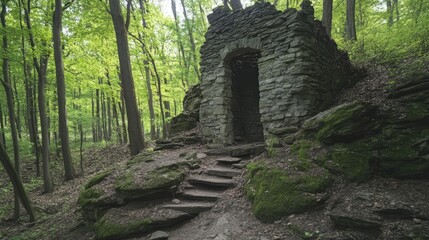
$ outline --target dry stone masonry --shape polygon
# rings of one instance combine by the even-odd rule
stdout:
[[[313,7],[303,1],[302,10],[290,9],[281,12],[269,3],[258,3],[241,11],[231,11],[222,7],[217,8],[207,17],[210,23],[205,42],[201,49],[201,89],[203,98],[200,109],[200,121],[204,139],[210,144],[226,145],[243,142],[254,142],[267,140],[271,136],[279,136],[291,133],[306,119],[327,108],[332,102],[334,96],[341,88],[350,85],[351,67],[346,54],[338,50],[334,41],[329,38],[320,22],[314,20]]]

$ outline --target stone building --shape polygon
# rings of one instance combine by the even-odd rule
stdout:
[[[244,142],[261,142],[273,135],[280,136],[296,131],[302,121],[325,109],[331,104],[336,93],[342,88],[350,84],[351,67],[346,54],[338,50],[334,41],[330,39],[319,21],[314,20],[314,8],[305,0],[301,10],[289,9],[281,12],[269,3],[258,3],[241,11],[232,11],[219,6],[208,17],[210,26],[206,35],[206,41],[201,49],[201,83],[202,99],[199,118],[204,139],[207,143],[226,145]]]

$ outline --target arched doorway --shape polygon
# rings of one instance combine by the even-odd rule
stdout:
[[[260,96],[259,91],[259,80],[258,59],[260,55],[259,51],[251,50],[234,56],[230,61],[231,77],[231,85],[232,95],[231,108],[233,120],[233,130],[234,142],[239,143],[264,141],[262,121],[260,121],[259,100]]]

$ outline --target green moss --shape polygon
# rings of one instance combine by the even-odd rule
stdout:
[[[311,149],[315,147],[317,145],[315,142],[307,140],[299,140],[301,141],[297,141],[292,145],[291,152],[297,157],[297,161],[293,162],[292,165],[301,171],[305,171],[311,168],[312,163],[311,165],[310,153]]]
[[[361,182],[365,181],[369,179],[371,175],[371,169],[369,164],[372,154],[365,142],[357,142],[352,144],[338,144],[332,147],[326,155],[319,156],[315,161],[320,165],[332,172],[336,174],[340,174],[344,176],[348,180],[352,181]]]
[[[115,189],[120,192],[126,192],[135,191],[146,192],[152,189],[161,189],[173,186],[179,184],[184,179],[185,175],[184,170],[181,166],[176,164],[165,167],[162,167],[148,172],[143,174],[140,178],[135,178],[135,173],[127,169],[127,172],[119,176],[116,180]]]
[[[269,157],[275,157],[277,154],[277,150],[276,148],[280,146],[280,140],[274,135],[270,135],[265,142],[266,143],[266,147],[267,151]]]
[[[413,102],[415,103],[408,104],[406,107],[406,116],[405,120],[410,121],[415,121],[429,116],[429,106],[423,103],[417,102]]]
[[[82,207],[84,207],[96,202],[97,199],[102,196],[103,192],[100,190],[89,188],[90,189],[85,189],[82,191],[81,192],[78,199],[78,204]]]
[[[290,214],[302,212],[307,210],[318,203],[317,198],[308,193],[322,192],[330,184],[331,180],[327,175],[321,176],[289,176],[284,170],[277,168],[269,167],[262,162],[248,164],[248,180],[245,186],[245,193],[252,203],[252,208],[256,217],[262,221],[267,222],[272,222],[285,216]]]
[[[112,169],[111,169],[100,172],[91,178],[90,179],[85,185],[84,188],[85,190],[90,188],[95,185],[96,185],[102,181],[108,176],[112,173]]]
[[[381,174],[385,176],[401,178],[425,178],[429,169],[429,159],[425,157],[429,150],[429,129],[397,129],[389,127],[390,128],[385,128],[382,134],[379,138],[383,143],[385,147],[379,150],[380,168]]]
[[[129,223],[130,222],[123,223],[113,222],[108,219],[102,218],[94,225],[97,239],[105,239],[122,238],[141,231],[149,231],[152,220],[148,218],[146,218]]]
[[[134,165],[147,162],[151,162],[154,161],[153,154],[153,152],[143,152],[131,158],[127,163],[127,167],[130,167]]]
[[[123,191],[132,190],[139,188],[139,187],[136,183],[135,178],[134,180],[134,175],[131,171],[127,171],[123,174],[122,174],[116,178],[115,185],[115,190],[119,191]]]

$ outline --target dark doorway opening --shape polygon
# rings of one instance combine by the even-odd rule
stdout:
[[[260,120],[259,101],[258,60],[261,54],[253,52],[253,53],[242,54],[236,57],[232,58],[231,64],[232,76],[232,105],[233,121],[234,141],[238,143],[245,142],[256,142],[264,140],[262,124]]]

